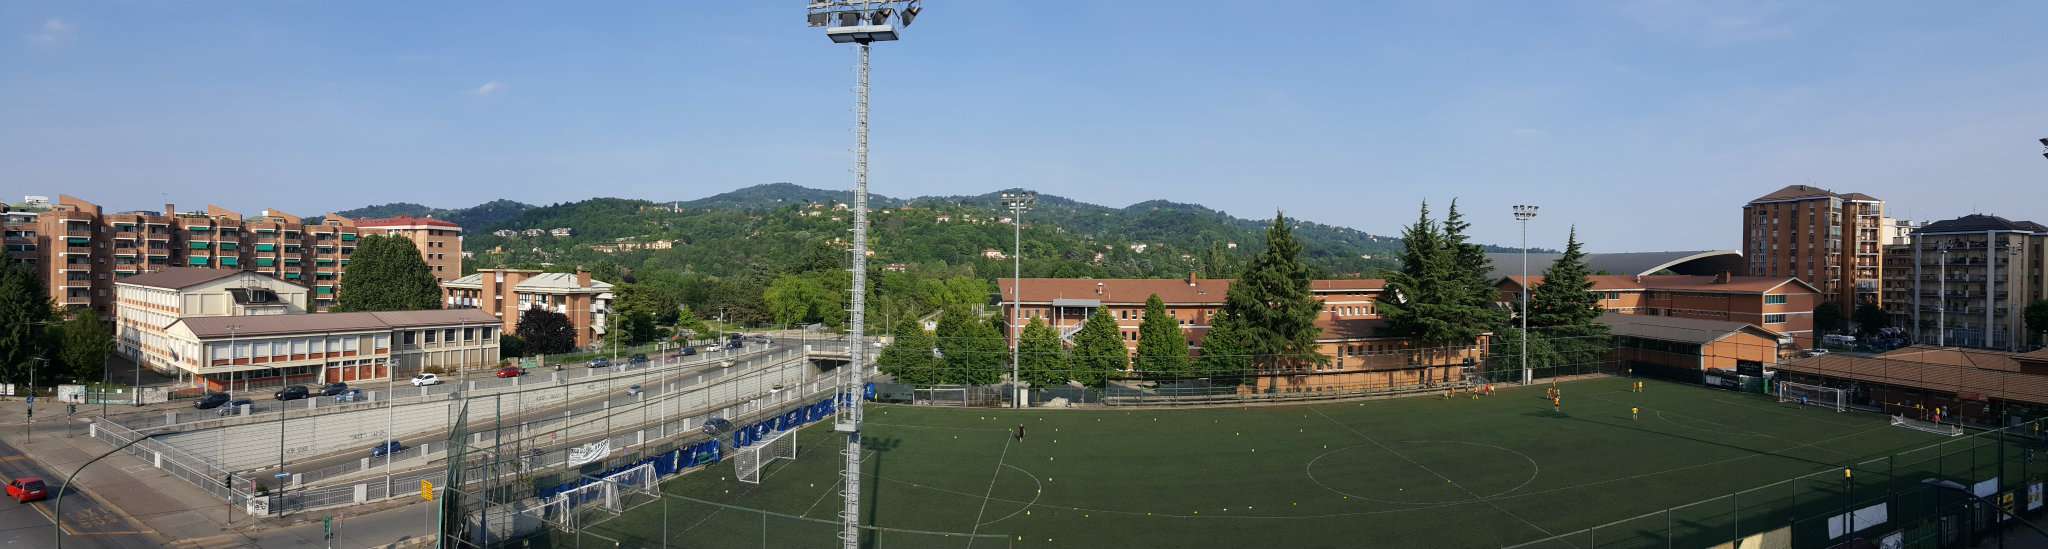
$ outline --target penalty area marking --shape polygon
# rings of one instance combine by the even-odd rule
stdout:
[[[1036,475],[1020,467],[1006,463],[1002,466],[1013,469],[1024,474],[1033,480],[1035,487],[1034,494],[1030,502],[1026,503],[1019,509],[1005,516],[978,524],[978,526],[992,525],[1014,517],[1027,511],[1032,507],[1036,505],[1042,495],[1043,487]]]
[[[1499,498],[1520,490],[1530,484],[1540,476],[1541,471],[1540,466],[1531,456],[1519,451],[1496,445],[1475,442],[1448,440],[1405,440],[1398,443],[1411,445],[1428,444],[1458,444],[1476,447],[1493,449],[1519,456],[1528,463],[1531,469],[1529,475],[1520,483],[1509,489],[1485,495],[1481,495],[1466,491],[1471,497],[1457,500],[1435,501],[1412,501],[1394,500],[1370,497],[1344,491],[1333,487],[1316,477],[1312,469],[1320,460],[1338,453],[1356,448],[1371,446],[1371,444],[1363,443],[1334,449],[1310,459],[1304,466],[1304,473],[1313,483],[1329,492],[1356,499],[1386,504],[1416,506],[1441,506],[1483,502]]]

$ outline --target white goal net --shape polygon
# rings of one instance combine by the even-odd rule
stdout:
[[[1961,436],[1963,432],[1961,426],[1936,423],[1928,421],[1907,418],[1903,416],[1894,415],[1890,423],[1895,426],[1947,436]]]
[[[656,488],[656,472],[652,464],[643,464],[606,477],[603,483],[608,486],[605,495],[605,507],[613,511],[623,511],[627,503],[621,499],[625,496],[636,494],[653,495]]]
[[[747,447],[742,448],[736,451],[733,457],[737,479],[742,482],[757,484],[761,482],[760,474],[763,469],[777,459],[796,459],[796,429],[791,429],[772,434]]]
[[[1795,403],[1822,407],[1842,411],[1846,411],[1846,392],[1840,389],[1792,382],[1779,382],[1778,399],[1780,403]]]

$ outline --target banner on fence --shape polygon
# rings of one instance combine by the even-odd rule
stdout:
[[[2026,509],[2029,511],[2040,509],[2043,505],[2043,484],[2038,482],[2029,485],[2028,489],[2027,504]]]
[[[1828,520],[1829,539],[1834,539],[1849,533],[1866,529],[1885,523],[1888,519],[1887,506],[1883,502],[1846,514],[1836,515]],[[1848,521],[1846,529],[1844,520]]]
[[[582,465],[606,457],[610,452],[610,440],[607,439],[569,449],[568,466],[573,467]]]

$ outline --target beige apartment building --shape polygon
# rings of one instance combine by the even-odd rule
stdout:
[[[517,333],[520,314],[527,309],[540,308],[564,314],[575,328],[577,347],[588,346],[602,338],[606,332],[613,286],[605,282],[592,280],[589,272],[580,270],[574,273],[550,273],[534,270],[504,269],[487,269],[442,284],[445,307],[479,309],[501,320],[503,331]]]
[[[165,375],[176,374],[178,361],[165,329],[181,318],[205,316],[263,316],[307,313],[309,290],[269,275],[240,270],[174,267],[161,270],[117,280],[114,321],[117,354]]]
[[[267,317],[202,316],[182,318],[164,329],[180,382],[213,391],[301,383],[366,382],[406,378],[425,370],[448,372],[485,369],[498,366],[500,329],[496,318],[475,310],[429,310],[421,311],[304,314]]]
[[[406,238],[412,241],[439,282],[446,282],[462,277],[462,257],[463,229],[458,225],[448,221],[429,218],[398,217],[394,218],[357,220],[356,226],[363,229]]]
[[[1750,201],[1743,207],[1743,250],[1751,276],[1795,277],[1820,289],[1823,302],[1836,302],[1846,315],[1856,304],[1880,302],[1883,273],[1883,254],[1887,231],[1882,200],[1860,193],[1841,194],[1808,185],[1792,185]]]
[[[2048,227],[2031,221],[2014,221],[1995,216],[1978,214],[1924,224],[1912,233],[1910,243],[1889,248],[1885,307],[1896,325],[1907,330],[1916,344],[2018,351],[2031,347],[2024,321],[2024,307],[2037,300],[2048,299],[2048,280],[2044,280],[2044,270],[2048,270]]]
[[[93,308],[107,315],[113,314],[117,280],[174,267],[238,269],[267,274],[312,288],[311,308],[324,311],[336,302],[340,279],[360,237],[382,231],[360,228],[352,220],[330,214],[318,223],[307,223],[298,217],[268,209],[250,217],[210,205],[202,212],[178,212],[173,204],[165,204],[162,211],[106,212],[98,205],[70,196],[61,196],[54,203],[9,211],[2,220],[7,254],[36,266],[56,306],[67,308]],[[449,255],[459,262],[459,248]]]

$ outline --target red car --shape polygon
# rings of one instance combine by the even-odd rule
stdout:
[[[19,503],[24,503],[46,499],[47,495],[44,483],[41,479],[32,477],[23,477],[12,481],[6,485],[6,493],[8,497],[15,500]]]
[[[520,377],[524,372],[522,368],[509,366],[497,370],[495,376],[499,378],[513,378]]]

